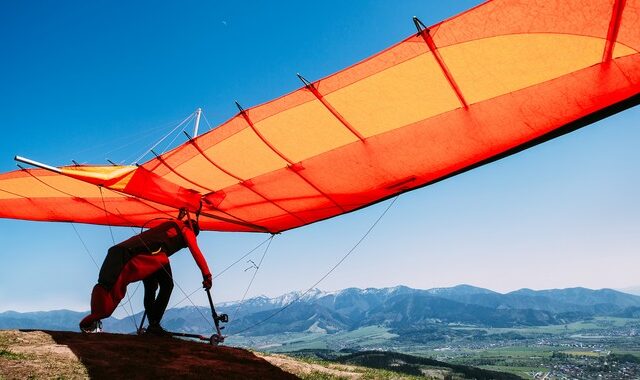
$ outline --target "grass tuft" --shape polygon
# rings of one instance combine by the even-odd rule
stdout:
[[[25,355],[13,352],[5,349],[1,349],[0,352],[0,357],[5,358],[11,360],[19,360],[28,359]]]

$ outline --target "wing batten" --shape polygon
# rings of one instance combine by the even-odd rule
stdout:
[[[16,197],[21,198],[28,199],[28,198],[24,196],[7,190],[0,188],[0,191],[5,192],[3,193],[9,194]]]
[[[603,54],[602,62],[604,63],[608,62],[612,59],[614,47],[618,35],[626,0],[614,0],[612,11],[611,19],[607,33],[606,42]]]
[[[290,159],[268,141],[264,135],[257,129],[249,116],[245,110],[241,106],[238,102],[235,103],[239,110],[240,114],[244,119],[247,123],[247,124],[255,134],[270,150],[281,158],[285,161],[290,165],[293,164],[292,160]]]
[[[356,137],[361,141],[365,143],[365,137],[344,118],[324,97],[314,85],[299,74],[298,76],[305,86],[305,88],[309,90],[336,119]]]
[[[459,100],[463,108],[468,109],[468,104],[463,95],[451,72],[444,61],[431,35],[429,28],[425,27],[423,23],[416,17],[414,17],[414,22],[418,31],[419,36],[424,40],[446,79]]]
[[[212,165],[217,169],[230,176],[237,180],[239,182],[245,181],[244,180],[244,179],[232,173],[221,166],[212,160],[202,149],[198,144],[196,140],[190,140],[190,142],[196,149],[202,157],[203,157]]]
[[[192,180],[178,172],[177,169],[174,168],[170,165],[159,155],[155,154],[155,151],[154,154],[156,158],[156,159],[170,171],[183,180],[201,189],[203,189],[207,191],[208,192],[214,192],[215,190],[201,184]],[[195,189],[194,189],[192,190],[199,191]]]

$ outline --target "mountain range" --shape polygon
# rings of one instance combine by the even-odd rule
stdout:
[[[401,286],[380,289],[374,288],[363,289],[351,288],[333,292],[325,292],[315,289],[307,293],[293,292],[275,298],[257,297],[240,302],[221,303],[217,307],[219,312],[228,313],[231,319],[226,332],[254,336],[299,332],[333,333],[353,330],[368,326],[384,326],[397,333],[426,330],[435,325],[469,325],[487,327],[539,326],[568,323],[599,316],[610,316],[640,318],[640,297],[609,289],[594,290],[583,288],[540,290],[522,289],[504,294],[468,285],[459,285],[454,287],[423,290]],[[31,328],[57,330],[77,330],[77,323],[86,313],[64,310],[22,313],[10,311],[0,313],[0,329]],[[210,311],[205,307],[189,307],[169,309],[162,320],[165,328],[176,331],[205,333],[211,331]],[[110,318],[104,321],[105,330],[126,333],[135,331],[134,322],[129,318],[120,319]],[[137,314],[135,320],[140,321],[141,314]]]

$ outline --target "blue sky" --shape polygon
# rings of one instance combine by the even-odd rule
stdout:
[[[130,163],[197,107],[202,107],[208,120],[215,126],[235,114],[234,99],[247,108],[301,87],[296,72],[313,81],[374,54],[414,32],[411,16],[418,16],[428,25],[473,6],[477,1],[435,2],[418,1],[224,2],[50,2],[0,2],[0,129],[0,171],[16,169],[12,157],[17,154],[55,165],[77,162],[104,163],[106,158]],[[637,107],[512,157],[402,196],[368,238],[320,287],[327,290],[349,287],[379,287],[403,284],[421,289],[468,283],[504,292],[524,287],[537,289],[574,286],[623,288],[637,285],[640,238],[640,175],[637,171],[640,111]],[[0,310],[88,309],[90,290],[97,277],[97,269],[70,224],[0,220]],[[387,203],[292,231],[276,237],[248,295],[274,295],[311,286],[354,245],[386,207]],[[202,233],[200,243],[215,274],[266,238],[260,234]],[[252,275],[244,261],[213,282],[216,301],[240,299]],[[113,245],[108,227],[75,225],[90,253],[100,264],[108,247]],[[177,284],[188,293],[198,288],[200,274],[186,250],[172,259]],[[132,235],[133,229],[113,228],[116,241]],[[206,304],[202,292],[196,292],[192,302]],[[140,310],[141,290],[134,297],[134,309]],[[171,304],[183,298],[177,286]],[[258,262],[262,253],[260,249],[248,258]]]

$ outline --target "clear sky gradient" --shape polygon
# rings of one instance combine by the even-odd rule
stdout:
[[[366,58],[415,32],[411,17],[417,15],[427,26],[476,5],[479,1],[333,1],[307,2],[279,1],[233,2],[197,2],[24,1],[0,2],[0,172],[14,170],[16,154],[54,165],[69,164],[72,159],[82,163],[131,162],[197,107],[201,107],[214,127],[236,113],[234,99],[247,108],[301,87],[296,72],[313,81]],[[319,288],[329,290],[352,287],[384,287],[402,284],[418,288],[443,287],[466,283],[504,292],[525,287],[539,289],[574,286],[624,288],[638,285],[640,233],[639,110],[638,106],[573,133],[446,181],[403,195],[367,239]],[[78,225],[79,239],[71,224],[0,220],[0,310],[87,309],[98,270],[83,246],[80,237],[99,265],[112,242],[109,227]],[[387,206],[388,202],[276,236],[248,295],[277,295],[311,286],[356,243]],[[201,233],[200,244],[215,274],[265,239],[265,234]],[[244,261],[213,282],[216,301],[240,299],[253,273]],[[170,306],[198,287],[201,275],[186,250],[171,258],[177,284]],[[116,242],[135,233],[129,228],[112,229]],[[141,289],[134,295],[134,310],[141,310]],[[193,303],[205,304],[204,292],[195,292]],[[247,258],[259,262],[262,249]]]

